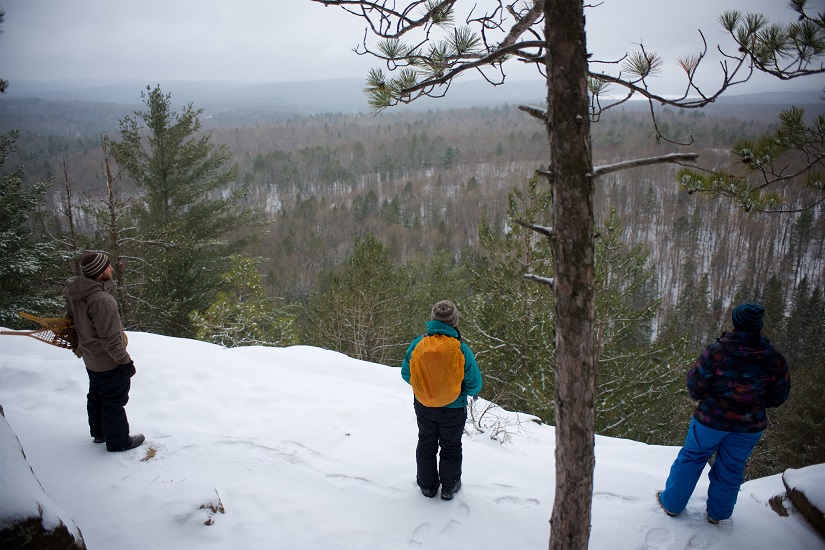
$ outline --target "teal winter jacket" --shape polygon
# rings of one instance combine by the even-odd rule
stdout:
[[[439,334],[453,337],[460,341],[460,348],[465,360],[464,365],[464,377],[461,387],[461,391],[457,399],[445,407],[452,408],[461,408],[467,405],[467,396],[476,396],[482,389],[482,378],[475,357],[470,349],[460,338],[460,334],[457,329],[439,321],[431,320],[426,323],[427,334],[419,336],[412,341],[406,353],[401,370],[402,377],[409,385],[410,381],[410,362],[413,351],[418,344],[425,336]]]

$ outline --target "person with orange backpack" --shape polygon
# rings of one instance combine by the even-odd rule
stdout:
[[[432,307],[432,319],[426,323],[427,333],[414,339],[407,350],[401,369],[402,378],[411,385],[414,393],[414,406],[418,428],[418,442],[416,450],[417,483],[423,495],[432,499],[441,487],[441,500],[451,500],[461,487],[462,447],[461,441],[467,416],[467,398],[477,396],[482,386],[481,374],[472,351],[462,340],[457,326],[459,315],[456,306],[448,300],[441,300]],[[435,460],[440,448],[440,461]]]

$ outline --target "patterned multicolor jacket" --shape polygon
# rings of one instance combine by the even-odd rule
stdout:
[[[723,334],[715,343],[707,347],[687,374],[687,385],[691,398],[698,401],[693,417],[705,426],[722,431],[737,432],[758,432],[764,430],[767,424],[766,407],[777,407],[787,400],[790,389],[789,369],[783,355],[774,348],[769,340],[758,333],[738,332]]]

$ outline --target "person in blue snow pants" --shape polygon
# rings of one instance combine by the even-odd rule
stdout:
[[[692,399],[698,401],[684,444],[672,466],[664,490],[658,494],[659,503],[668,515],[676,516],[685,509],[708,460],[716,454],[710,470],[706,508],[708,521],[714,524],[731,517],[744,476],[745,465],[767,425],[766,408],[779,406],[787,400],[790,389],[789,369],[783,356],[761,333],[765,308],[758,304],[746,303],[738,306],[732,311],[733,333],[725,333],[713,344],[707,347],[686,376],[688,390]]]
[[[713,454],[717,453],[709,474],[710,483],[707,498],[707,513],[709,518],[719,520],[729,518],[732,514],[740,486],[744,478],[745,464],[763,432],[747,433],[726,432],[709,428],[693,419],[690,424],[685,442],[671,468],[665,489],[660,495],[662,506],[674,515],[684,510],[707,463]]]

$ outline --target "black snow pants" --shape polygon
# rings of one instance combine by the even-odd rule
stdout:
[[[89,392],[87,396],[87,411],[91,435],[96,438],[105,437],[107,451],[119,451],[125,449],[129,441],[129,425],[124,407],[129,399],[130,379],[135,373],[135,367],[131,364],[118,366],[108,371],[102,372],[97,372],[87,369],[89,380]]]
[[[416,452],[417,474],[417,482],[420,488],[438,488],[440,484],[445,489],[449,491],[461,480],[462,452],[462,437],[467,414],[466,407],[452,408],[446,407],[434,408],[426,407],[416,399],[414,403],[418,427],[418,442]],[[436,458],[440,446],[440,460],[438,466]]]

